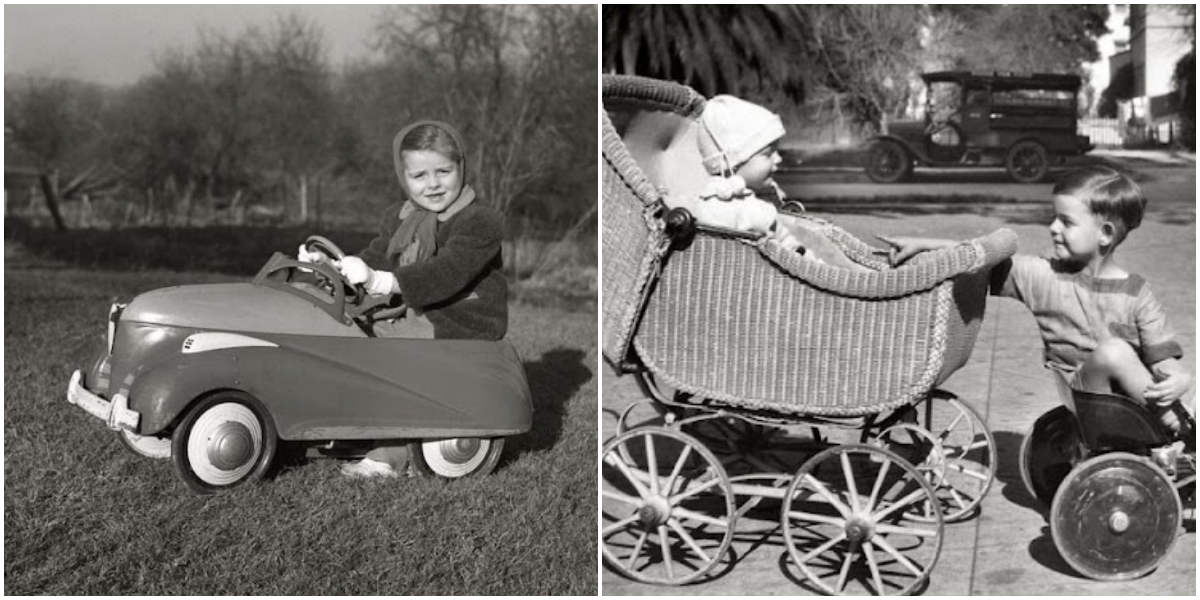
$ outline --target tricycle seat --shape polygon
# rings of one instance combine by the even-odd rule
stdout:
[[[1134,399],[1120,395],[1091,392],[1072,388],[1061,373],[1054,370],[1061,400],[1075,416],[1083,442],[1093,453],[1117,451],[1138,451],[1170,444],[1173,440],[1160,421],[1149,409]]]

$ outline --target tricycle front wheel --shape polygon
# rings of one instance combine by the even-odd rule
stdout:
[[[436,440],[420,440],[409,444],[410,461],[415,471],[424,476],[433,476],[445,479],[456,479],[486,475],[495,469],[503,449],[504,438],[451,438]]]

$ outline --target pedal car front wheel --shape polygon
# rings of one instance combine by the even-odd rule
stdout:
[[[173,435],[171,453],[177,471],[185,483],[193,490],[200,493],[211,493],[236,487],[249,481],[261,479],[269,468],[274,457],[277,443],[276,432],[273,421],[262,406],[250,396],[236,392],[221,392],[203,399],[188,411]]]
[[[410,460],[416,472],[424,476],[434,476],[446,479],[457,479],[485,475],[494,470],[502,453],[504,442],[504,438],[453,438],[440,440],[425,440],[409,443]]]

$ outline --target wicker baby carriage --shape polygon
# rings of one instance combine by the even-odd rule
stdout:
[[[693,136],[705,99],[687,87],[643,78],[606,75],[603,82],[603,353],[618,372],[637,376],[658,419],[642,420],[633,404],[618,419],[618,435],[605,444],[603,552],[608,566],[634,580],[675,584],[696,581],[710,572],[728,548],[736,519],[764,498],[782,499],[784,536],[796,567],[820,592],[841,593],[858,578],[869,593],[908,593],[925,583],[939,552],[943,519],[973,515],[994,475],[995,445],[979,417],[960,401],[935,388],[968,360],[983,315],[989,267],[1013,254],[1016,236],[1006,229],[890,268],[885,256],[829,222],[808,220],[865,271],[840,269],[786,249],[777,242],[694,225],[683,210],[667,207],[666,198],[691,198],[704,176]],[[860,444],[835,444],[818,432],[804,442],[804,462],[796,463],[792,425],[861,429]],[[916,554],[899,551],[886,532],[901,532],[922,542]],[[967,495],[950,482],[956,473],[976,483]],[[763,450],[763,439],[784,439],[789,451]],[[827,552],[837,552],[832,576],[820,573]],[[887,581],[895,569],[882,568],[876,558],[897,562],[900,582]],[[916,406],[924,406],[924,425],[916,423]],[[737,507],[737,496],[750,496],[752,501]],[[830,513],[806,506],[814,500]],[[966,436],[956,447],[949,439]],[[913,528],[908,519],[928,525]]]

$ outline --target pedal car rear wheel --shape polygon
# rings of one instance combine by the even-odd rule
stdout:
[[[273,421],[261,404],[248,395],[236,392],[221,392],[203,399],[188,411],[173,435],[171,453],[176,470],[185,483],[193,490],[202,493],[211,493],[232,488],[263,477],[273,461],[277,444],[276,432]]]
[[[649,426],[631,430],[610,440],[602,449],[602,551],[606,564],[625,577],[647,583],[679,585],[698,580],[708,574],[721,562],[732,541],[736,519],[736,508],[730,480],[717,458],[702,444],[690,435],[669,428]]]
[[[1052,537],[1063,559],[1078,572],[1092,579],[1105,580],[1124,580],[1140,577],[1155,569],[1172,548],[1181,524],[1182,509],[1179,497],[1170,478],[1158,467],[1145,458],[1126,453],[1112,453],[1093,458],[1079,465],[1063,482],[1053,500],[1050,519]]]
[[[1044,506],[1050,505],[1061,483],[1070,473],[1073,466],[1081,460],[1080,435],[1073,415],[1066,407],[1060,406],[1048,411],[1038,418],[1022,441],[1019,454],[1019,463],[1021,478],[1029,494]]]
[[[142,436],[125,429],[121,429],[118,437],[123,446],[139,456],[155,459],[168,459],[171,457],[172,439],[153,436]]]
[[[832,447],[816,455],[804,464],[796,474],[783,499],[782,523],[785,541],[792,562],[819,591],[833,595],[904,595],[913,593],[926,583],[940,553],[943,537],[943,521],[933,488],[913,466],[895,453],[875,446],[854,444]]]
[[[439,440],[420,440],[409,444],[410,461],[417,473],[423,476],[433,476],[445,479],[458,479],[486,475],[494,470],[500,458],[504,444],[504,438],[452,438]]]

